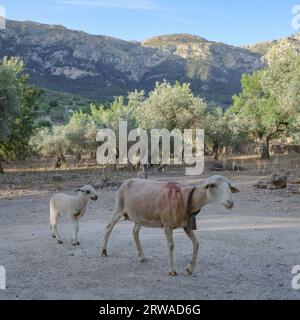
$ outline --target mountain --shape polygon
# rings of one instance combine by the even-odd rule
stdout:
[[[0,30],[0,58],[7,56],[20,56],[24,61],[32,82],[38,86],[53,90],[79,94],[85,97],[105,101],[110,100],[117,95],[126,95],[129,90],[140,89],[151,90],[157,81],[167,80],[171,82],[190,82],[194,94],[200,95],[217,102],[227,105],[231,102],[231,96],[240,91],[240,78],[243,73],[249,73],[265,65],[261,58],[262,52],[253,47],[241,48],[207,40],[198,36],[186,34],[178,34],[158,36],[141,42],[133,41],[126,41],[106,36],[100,36],[92,35],[79,31],[70,30],[62,26],[42,24],[33,22],[7,21],[7,30]]]
[[[300,33],[297,33],[290,36],[282,38],[278,40],[274,40],[272,41],[259,43],[252,45],[244,46],[244,48],[260,55],[261,56],[261,60],[266,64],[268,64],[272,58],[272,54],[275,53],[279,54],[289,48],[300,53]]]

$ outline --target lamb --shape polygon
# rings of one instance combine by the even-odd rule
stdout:
[[[107,244],[111,231],[122,216],[134,222],[133,235],[136,245],[139,259],[142,263],[147,261],[144,255],[139,238],[139,234],[141,226],[163,228],[168,244],[169,255],[168,262],[169,275],[173,276],[177,275],[173,265],[173,254],[174,246],[172,233],[174,228],[182,228],[193,243],[193,253],[191,261],[187,269],[189,276],[193,273],[196,263],[199,244],[193,231],[196,227],[195,215],[201,210],[201,208],[209,203],[216,203],[224,205],[227,209],[231,209],[234,205],[232,194],[240,191],[233,186],[229,180],[220,175],[216,175],[209,178],[201,185],[192,187],[174,182],[161,182],[142,179],[132,179],[124,181],[117,193],[116,206],[111,222],[107,226],[103,240],[101,252],[102,256],[107,256]]]
[[[59,193],[53,196],[50,201],[50,229],[52,237],[56,239],[59,244],[62,244],[63,242],[57,229],[57,220],[59,215],[67,215],[72,222],[74,229],[74,234],[73,238],[71,242],[74,246],[81,244],[78,240],[79,224],[79,219],[84,215],[89,200],[97,200],[98,196],[96,190],[91,186],[87,185],[74,191],[79,192],[77,196],[71,196],[63,193]]]

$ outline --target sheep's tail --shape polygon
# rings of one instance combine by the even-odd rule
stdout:
[[[125,195],[122,186],[118,191],[116,196],[115,205],[115,211],[123,211],[124,209],[124,195]]]
[[[116,196],[115,211],[114,211],[116,215],[118,213],[123,215],[125,220],[128,220],[129,218],[129,217],[125,210],[125,206],[124,204],[125,200],[125,196],[128,185],[127,186],[128,182],[127,181],[121,185],[118,191]]]

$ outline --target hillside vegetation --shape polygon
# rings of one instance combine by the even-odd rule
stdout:
[[[18,56],[24,61],[32,83],[41,87],[56,91],[62,91],[80,95],[103,102],[111,102],[115,96],[124,95],[135,89],[149,91],[153,89],[156,82],[166,80],[173,84],[177,81],[190,83],[192,92],[196,95],[200,95],[210,100],[228,106],[231,102],[231,96],[240,91],[240,78],[243,73],[250,73],[264,65],[260,59],[260,55],[249,50],[220,43],[209,41],[197,36],[185,34],[159,36],[142,42],[126,41],[105,36],[95,36],[79,31],[69,30],[61,26],[27,22],[7,21],[7,29],[0,32],[0,59],[6,56]]]

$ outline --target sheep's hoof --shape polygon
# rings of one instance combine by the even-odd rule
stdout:
[[[173,276],[177,276],[177,272],[176,271],[172,271],[168,273],[170,274],[168,275]]]
[[[107,250],[105,249],[103,249],[101,255],[104,257],[108,256],[107,255]]]
[[[55,234],[51,234],[52,237],[57,240],[58,244],[62,244],[63,242],[63,240],[57,239]]]
[[[145,258],[143,258],[139,261],[142,263],[145,263],[149,261]]]
[[[190,276],[191,276],[193,272],[189,269],[187,269],[187,275]]]
[[[73,246],[81,245],[80,244],[80,242],[79,241],[75,242],[73,240],[71,241]]]

